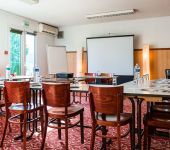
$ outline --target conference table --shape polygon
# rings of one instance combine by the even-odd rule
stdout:
[[[124,94],[125,98],[127,97],[131,100],[132,104],[132,110],[134,118],[135,118],[135,108],[137,111],[137,133],[138,141],[136,147],[136,148],[140,150],[142,147],[141,139],[142,139],[141,120],[142,116],[141,115],[141,110],[142,102],[144,101],[148,103],[153,102],[162,102],[162,97],[170,97],[170,79],[158,79],[160,80],[155,80],[151,81],[149,80],[142,83],[138,83],[133,81],[129,82],[119,85],[120,86],[124,86]],[[69,89],[73,92],[81,92],[88,93],[88,91],[89,85],[85,84],[80,84],[78,85],[73,86]],[[94,84],[91,86],[100,86],[107,87],[111,87],[114,85],[94,85]],[[136,102],[136,107],[135,105]]]
[[[33,79],[33,76],[23,75],[20,75],[16,76],[10,76],[10,78],[2,77],[1,75],[0,80],[0,81],[9,80],[20,80],[25,79],[23,80],[28,79],[29,80]]]

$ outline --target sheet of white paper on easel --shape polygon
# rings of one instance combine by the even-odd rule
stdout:
[[[68,72],[68,64],[66,51],[66,47],[64,46],[52,46],[48,45],[47,48],[47,54],[48,70],[48,74],[54,74],[64,72]]]

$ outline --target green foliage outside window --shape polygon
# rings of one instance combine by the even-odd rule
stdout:
[[[14,73],[18,75],[21,75],[21,34],[17,33],[11,32],[10,37],[10,43],[11,47],[10,48],[10,60],[11,74],[15,74]]]

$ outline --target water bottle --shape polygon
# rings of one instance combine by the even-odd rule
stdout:
[[[140,67],[137,63],[134,68],[134,80],[136,80],[140,78]]]
[[[10,73],[11,75],[10,70],[10,66],[8,65],[6,66],[5,75],[6,79],[9,79],[10,77]]]
[[[112,77],[112,85],[117,85],[117,78],[113,72]]]
[[[39,67],[37,66],[35,66],[33,70],[34,70],[34,82],[38,83],[39,81],[40,75],[39,71]]]

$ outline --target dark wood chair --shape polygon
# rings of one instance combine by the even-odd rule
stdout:
[[[95,84],[95,80],[96,82],[95,78],[93,78],[87,77],[89,78],[85,78],[85,83],[88,84]],[[93,76],[91,77],[95,76],[95,73],[85,73],[85,76]]]
[[[43,112],[44,106],[42,105],[36,105],[31,102],[30,85],[31,84],[27,81],[20,82],[14,81],[5,81],[4,84],[4,95],[6,112],[6,116],[5,125],[1,142],[1,146],[2,148],[3,144],[5,138],[7,127],[9,123],[12,124],[12,123],[16,124],[20,124],[20,129],[22,130],[22,128],[23,126],[23,131],[20,132],[23,136],[23,149],[26,150],[26,139],[27,127],[28,123],[33,123],[38,121],[39,119],[41,122],[42,136],[43,134],[43,123],[44,125]],[[28,115],[32,114],[38,111],[39,109],[40,113],[36,118],[29,119],[28,121]]]
[[[165,75],[166,79],[170,79],[170,69],[165,69]]]
[[[96,83],[96,79],[88,77],[89,78],[85,78],[85,83],[88,84],[95,84]],[[81,91],[80,93],[79,91],[80,97],[80,101],[81,103],[81,98],[82,98],[84,95],[87,102],[88,94],[87,93],[82,93],[84,94],[83,96]],[[86,73],[83,75],[88,76],[95,76],[95,73]]]
[[[111,85],[112,84],[112,80],[114,79],[111,78],[105,78],[101,79],[101,84]],[[110,77],[110,74],[108,73],[101,73],[101,77],[102,76]]]
[[[5,112],[4,112],[2,108],[5,107],[5,102],[3,96],[3,88],[0,88],[0,115],[4,115]]]
[[[170,97],[162,97],[162,102],[151,103],[151,111],[167,112],[170,112]],[[165,75],[166,79],[170,79],[170,69],[165,69]]]
[[[143,149],[145,150],[149,150],[150,148],[151,142],[151,138],[154,134],[155,136],[155,132],[156,130],[154,129],[168,129],[169,131],[170,127],[170,116],[168,111],[166,112],[154,111],[152,111],[148,113],[144,116],[144,140]]]
[[[95,135],[97,135],[103,138],[116,138],[118,142],[118,148],[121,149],[121,137],[125,136],[129,133],[129,129],[124,135],[121,135],[120,131],[120,127],[129,124],[130,132],[131,149],[135,149],[135,136],[134,131],[135,125],[133,115],[130,113],[123,113],[123,88],[122,86],[118,87],[104,87],[94,86],[90,86],[89,89],[90,93],[89,97],[90,107],[92,122],[92,128],[90,150],[94,149]],[[116,127],[117,129],[117,137],[113,137],[107,136],[107,132],[103,132],[102,134],[96,134],[96,128],[97,126],[108,127],[106,126]]]
[[[68,128],[70,128],[79,124],[80,124],[81,134],[81,143],[84,143],[84,133],[83,116],[84,108],[80,105],[71,105],[70,102],[70,84],[65,83],[42,83],[43,89],[42,93],[43,95],[43,99],[45,107],[45,130],[43,140],[44,142],[42,143],[46,143],[45,142],[47,127],[55,128],[58,129],[58,138],[61,139],[61,129],[65,129],[65,144],[66,150],[68,149]],[[72,125],[70,121],[69,120],[70,118],[78,116],[79,115],[80,115],[80,119]],[[64,123],[62,122],[63,120],[64,122]],[[57,125],[57,126],[55,125],[56,123]]]
[[[168,97],[163,97],[162,100],[162,102],[157,102],[149,104],[148,102],[149,107],[148,112],[144,117],[144,149],[150,149],[151,141],[151,136],[155,134],[157,131],[157,129],[170,129],[170,119],[169,115],[170,111],[170,98]],[[165,75],[168,80],[170,77],[170,69],[165,69]]]

